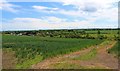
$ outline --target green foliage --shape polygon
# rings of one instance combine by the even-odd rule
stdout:
[[[99,29],[97,34],[101,34],[100,33]]]
[[[117,29],[73,29],[69,30],[65,29],[67,30],[43,30],[33,31],[35,30],[31,31],[11,31],[1,32],[4,34],[19,35],[34,36],[49,37],[55,37],[59,38],[57,37],[62,38],[78,38],[87,39],[85,38],[90,39],[113,39],[118,40],[119,39],[120,40],[119,36],[118,38],[119,30]]]

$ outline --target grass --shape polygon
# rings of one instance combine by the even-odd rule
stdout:
[[[19,36],[7,35],[3,35],[3,40],[2,45],[3,43],[3,48],[11,48],[15,53],[16,58],[18,59],[17,64],[17,68],[27,68],[31,65],[47,58],[53,57],[59,55],[61,55],[69,53],[80,50],[84,48],[85,48],[98,44],[102,43],[105,40],[89,39],[84,39],[68,38],[53,38],[47,37],[31,36]],[[40,58],[40,60],[36,60],[39,58]],[[36,56],[40,56],[41,57],[36,57]]]
[[[69,63],[65,62],[63,63],[57,63],[50,66],[51,69],[106,69],[105,67],[101,67],[93,66],[82,66],[79,64]],[[98,70],[96,70],[96,71],[97,71]],[[102,70],[102,71],[103,71],[104,70]]]
[[[89,60],[95,57],[97,53],[97,52],[95,48],[93,49],[89,52],[83,55],[73,58],[75,60]]]
[[[20,69],[23,68],[21,69],[25,68],[29,68],[30,66],[39,62],[42,61],[43,57],[39,55],[38,55],[33,59],[26,60],[25,62],[24,62],[20,64],[17,64],[16,67],[18,69]]]
[[[57,63],[51,66],[51,68],[56,69],[83,69],[83,67],[79,65],[71,63],[67,63],[66,62],[62,63]]]
[[[105,40],[104,42],[99,45],[103,46],[110,43],[110,40]]]
[[[108,52],[109,52],[116,55],[116,56],[120,57],[120,50],[119,45],[120,47],[119,42],[118,40],[117,43],[112,47],[114,48],[109,49]]]

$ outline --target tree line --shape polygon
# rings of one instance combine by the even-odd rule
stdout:
[[[26,31],[5,31],[1,33],[5,34],[18,35],[34,36],[49,37],[65,38],[80,38],[85,39],[83,38],[90,39],[104,39],[111,38],[107,36],[109,35],[113,35],[112,36],[115,38],[113,39],[120,40],[119,34],[119,30],[117,29],[73,29],[69,30],[65,29],[63,30],[40,30]],[[117,33],[112,32],[112,34],[109,32],[111,31],[115,31]],[[98,36],[95,36],[96,35]]]

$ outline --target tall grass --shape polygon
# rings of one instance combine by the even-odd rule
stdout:
[[[116,56],[120,57],[120,50],[119,45],[120,47],[119,41],[114,45],[116,46],[112,46],[114,47],[108,50],[108,51],[113,54],[116,54]]]

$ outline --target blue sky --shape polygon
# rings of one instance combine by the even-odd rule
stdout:
[[[118,26],[118,22],[117,24],[118,18],[118,10],[117,5],[118,0],[58,0],[60,1],[55,0],[57,1],[47,2],[6,2],[0,3],[0,9],[2,13],[2,29],[3,31],[10,30],[31,30],[48,29],[74,29],[91,28],[117,28]]]

